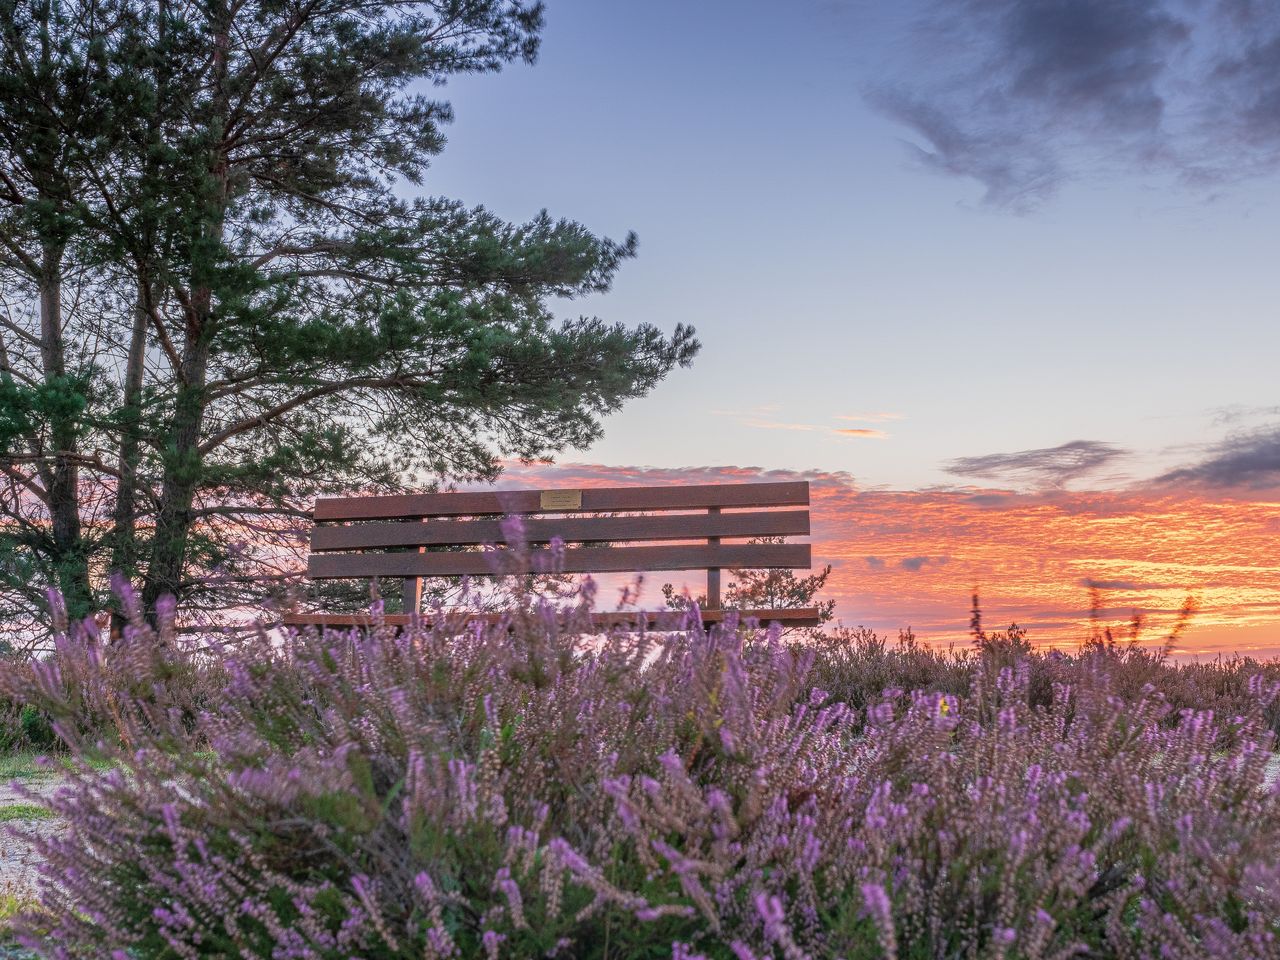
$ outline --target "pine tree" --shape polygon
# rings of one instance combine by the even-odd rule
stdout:
[[[87,615],[91,606],[87,543],[82,522],[81,469],[93,460],[82,452],[86,411],[94,386],[94,358],[79,337],[90,309],[67,297],[68,286],[77,296],[90,286],[80,274],[76,248],[84,239],[85,160],[104,138],[103,119],[94,93],[107,69],[96,42],[107,25],[100,10],[67,10],[57,3],[5,1],[0,8],[0,312],[0,467],[9,483],[2,509],[8,521],[0,535],[0,582],[37,604],[44,587],[57,587],[72,615]]]
[[[262,600],[264,574],[289,568],[291,535],[315,494],[356,488],[388,491],[460,479],[493,479],[504,456],[540,460],[598,437],[601,418],[691,360],[699,347],[688,327],[666,336],[649,324],[628,328],[589,317],[557,322],[548,301],[608,290],[618,267],[637,251],[634,235],[616,243],[545,213],[521,225],[443,197],[404,198],[423,185],[452,115],[449,104],[416,91],[455,75],[497,70],[514,60],[534,61],[543,20],[542,4],[495,0],[257,0],[179,4],[121,0],[106,9],[92,0],[69,0],[69,21],[101,26],[90,42],[98,66],[81,96],[100,128],[83,144],[67,133],[63,169],[78,182],[74,274],[99,305],[74,346],[94,356],[85,406],[74,416],[82,441],[97,452],[77,487],[94,505],[93,536],[78,539],[98,603],[110,568],[140,579],[148,606],[168,592],[183,598],[188,612]],[[25,16],[12,1],[0,8],[6,57],[21,59],[38,40],[11,27]],[[11,470],[31,431],[22,426],[0,457]],[[37,508],[26,501],[3,506],[9,516],[40,526]],[[10,538],[7,562],[14,571],[33,550]],[[19,235],[0,224],[6,243]]]
[[[831,564],[816,573],[800,577],[791,569],[735,569],[730,571],[731,581],[725,591],[722,605],[727,609],[788,609],[813,607],[817,610],[818,628],[787,628],[783,633],[792,637],[812,634],[834,619],[835,599],[817,600],[832,572]],[[661,587],[668,609],[686,610],[693,602],[704,608],[707,601],[706,595],[692,596],[677,592],[673,584],[667,583]],[[748,541],[754,544],[786,542],[784,537],[758,537]]]

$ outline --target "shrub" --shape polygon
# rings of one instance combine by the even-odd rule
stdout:
[[[128,747],[136,735],[146,739],[175,726],[194,731],[197,716],[219,697],[226,678],[222,668],[225,638],[209,643],[207,637],[194,644],[180,640],[172,627],[172,603],[160,606],[165,623],[160,635],[142,623],[136,599],[124,583],[117,583],[134,622],[115,640],[101,635],[95,621],[87,620],[70,631],[55,632],[51,651],[45,658],[0,664],[0,696],[15,704],[11,743],[0,742],[0,750],[62,750],[69,744],[77,746],[84,757],[99,743]]]
[[[26,750],[52,750],[59,745],[47,716],[33,706],[5,696],[0,685],[0,755]],[[9,642],[0,639],[0,675],[24,663],[23,655],[15,651]]]
[[[811,679],[814,684],[829,692],[834,699],[860,709],[879,700],[886,689],[923,690],[959,695],[967,693],[971,686],[976,659],[967,651],[940,651],[920,643],[910,631],[901,631],[895,643],[864,627],[854,629],[839,627],[794,646],[796,652],[811,651],[814,656]]]
[[[1275,957],[1280,950],[1280,797],[1264,784],[1271,737],[1264,724],[1276,691],[1258,674],[1230,696],[1239,711],[1175,710],[1158,688],[1127,692],[1129,660],[1105,656],[1038,658],[1018,650],[939,656],[905,641],[892,648],[863,633],[818,650],[783,644],[775,634],[723,631],[585,637],[584,602],[559,611],[546,604],[523,604],[504,623],[482,628],[440,618],[432,628],[291,634],[230,649],[211,671],[221,689],[195,698],[206,662],[138,621],[109,653],[91,631],[60,637],[58,657],[10,682],[50,716],[75,757],[66,787],[48,802],[67,830],[36,842],[45,856],[42,914],[24,936],[45,957],[279,957],[304,958],[541,957],[1067,957]],[[897,676],[941,681],[946,690],[867,689]],[[107,711],[115,738],[79,718]],[[102,753],[116,763],[106,772],[83,761]]]
[[[60,745],[48,717],[40,710],[30,704],[18,703],[0,696],[0,753],[13,753],[25,750],[47,751],[57,749]]]

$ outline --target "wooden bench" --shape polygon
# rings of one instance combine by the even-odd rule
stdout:
[[[385,623],[405,625],[421,607],[422,577],[488,576],[494,569],[490,551],[433,548],[504,544],[501,517],[520,516],[528,549],[521,554],[508,553],[503,569],[512,573],[551,572],[552,550],[547,546],[555,537],[565,541],[558,573],[592,573],[705,570],[707,581],[706,625],[724,620],[727,612],[721,606],[722,569],[767,568],[809,569],[812,565],[810,543],[727,543],[723,541],[810,534],[809,483],[799,481],[675,486],[495,491],[328,498],[316,500],[307,575],[313,579],[400,579],[405,613],[385,615]],[[817,626],[819,612],[813,608],[738,610],[737,616],[792,626]],[[371,622],[368,613],[289,613],[281,621],[287,625],[359,626]],[[596,625],[655,623],[671,617],[670,611],[622,612],[596,614]]]

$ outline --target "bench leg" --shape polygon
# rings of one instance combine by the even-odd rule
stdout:
[[[402,611],[407,614],[416,614],[421,612],[422,587],[423,583],[422,578],[404,578],[402,585]],[[420,546],[417,550],[418,554],[426,553],[425,547]]]
[[[721,608],[721,570],[717,568],[708,568],[707,573],[707,598],[706,609],[717,610]],[[719,545],[721,541],[719,537],[709,537],[707,541],[708,545]],[[707,512],[712,515],[721,514],[721,509],[713,506]]]
[[[421,578],[404,578],[402,584],[402,611],[407,614],[421,613],[422,584]]]

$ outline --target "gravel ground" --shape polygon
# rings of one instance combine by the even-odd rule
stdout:
[[[34,886],[35,871],[40,858],[26,841],[12,835],[8,827],[19,826],[22,830],[47,834],[57,830],[57,820],[29,820],[0,825],[0,891],[11,889],[29,889]],[[55,777],[24,779],[23,786],[45,796],[51,794],[57,787],[58,781]],[[11,784],[0,784],[0,807],[21,803],[34,802],[16,792]]]
[[[43,834],[51,833],[57,829],[57,820],[30,820],[0,824],[0,893],[11,893],[20,897],[34,890],[36,871],[40,858],[25,839],[13,836],[9,828],[16,826]],[[56,776],[23,777],[22,785],[44,796],[51,794],[59,784]],[[36,955],[11,943],[4,943],[0,938],[0,960],[34,960]],[[0,807],[33,801],[18,793],[11,782],[0,782]]]

